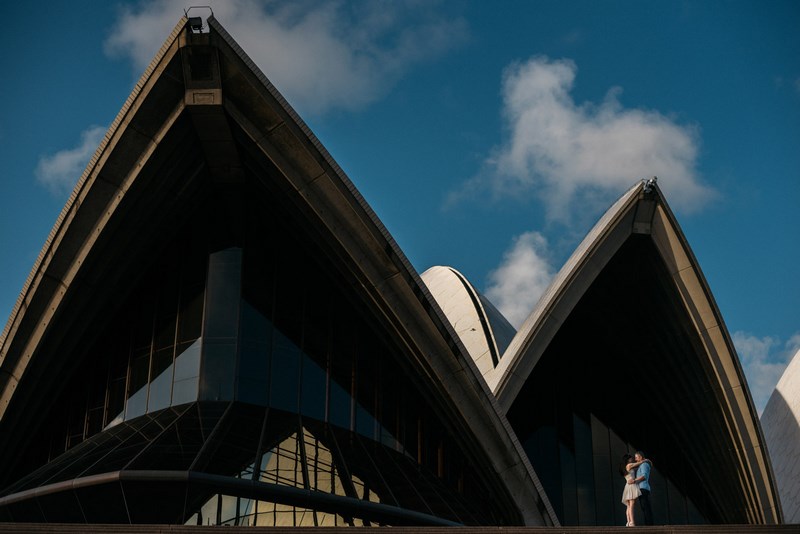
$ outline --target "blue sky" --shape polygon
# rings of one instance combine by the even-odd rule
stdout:
[[[605,1],[211,2],[215,15],[288,99],[359,188],[419,271],[440,263],[459,269],[518,325],[533,307],[539,294],[603,211],[638,179],[656,174],[707,278],[742,360],[757,407],[761,410],[789,359],[800,349],[800,209],[800,1]],[[33,264],[74,183],[142,71],[188,5],[180,2],[89,2],[81,0],[49,6],[19,1],[4,7],[0,97],[0,317],[7,319]]]

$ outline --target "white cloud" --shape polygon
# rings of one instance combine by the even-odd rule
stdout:
[[[532,311],[535,305],[548,286],[554,274],[549,257],[548,244],[546,238],[538,232],[526,232],[516,237],[510,249],[505,253],[501,264],[488,275],[489,285],[485,293],[488,298],[503,314],[516,329],[520,326]]]
[[[59,151],[51,155],[40,156],[35,172],[36,179],[42,184],[53,194],[62,195],[70,192],[77,182],[94,152],[105,135],[106,127],[92,126],[81,133],[81,139],[79,144],[73,148]]]
[[[503,113],[508,129],[508,141],[495,148],[480,176],[467,183],[465,189],[450,198],[450,202],[488,185],[497,196],[536,194],[546,203],[548,220],[566,222],[582,200],[592,206],[606,205],[639,179],[656,175],[671,204],[678,209],[688,211],[697,209],[713,195],[713,191],[701,183],[695,168],[698,150],[698,136],[695,128],[680,125],[656,111],[623,108],[618,99],[621,89],[612,87],[601,104],[577,104],[570,95],[578,68],[571,60],[551,60],[545,57],[535,57],[523,63],[516,63],[506,69],[503,79]]]
[[[210,2],[216,19],[220,21],[259,67],[293,105],[303,113],[321,114],[334,109],[354,110],[359,109],[380,98],[416,63],[432,60],[464,42],[468,35],[467,23],[461,18],[447,18],[435,12],[435,3],[360,2],[351,4],[331,1],[319,2],[260,2],[244,0],[231,0],[224,2]],[[159,0],[147,2],[137,9],[124,7],[106,44],[107,54],[131,58],[137,74],[144,69],[183,12],[174,2]],[[190,13],[205,16],[205,9]]]
[[[732,337],[744,371],[753,400],[760,415],[791,358],[800,348],[800,331],[783,344],[778,338],[768,337],[759,338],[745,332],[735,332]]]

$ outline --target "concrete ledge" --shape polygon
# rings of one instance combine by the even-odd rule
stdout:
[[[691,533],[706,534],[782,534],[797,533],[799,526],[795,525],[674,525],[627,528],[623,526],[599,527],[379,527],[371,528],[370,531],[385,530],[392,534],[581,534],[606,534],[625,533],[629,534],[639,532],[646,534],[687,534]],[[0,523],[0,534],[11,533],[82,533],[137,534],[141,533],[164,534],[205,534],[216,531],[230,533],[265,533],[286,534],[296,531],[296,527],[253,527],[153,525],[96,525],[76,524]],[[318,531],[327,534],[351,534],[356,527],[301,527],[304,532]]]

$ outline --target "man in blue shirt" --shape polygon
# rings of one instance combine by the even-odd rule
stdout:
[[[636,477],[632,482],[638,483],[641,491],[641,495],[638,499],[644,516],[644,525],[653,525],[653,519],[650,501],[649,502],[650,490],[651,490],[649,482],[651,467],[651,462],[645,458],[641,451],[637,451],[634,457],[636,462],[644,462],[637,468]]]

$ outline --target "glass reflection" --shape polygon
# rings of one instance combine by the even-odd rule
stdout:
[[[363,526],[364,522],[360,520],[347,520],[339,515],[267,501],[251,499],[221,494],[216,494],[209,499],[198,512],[192,515],[184,524],[189,525],[224,526],[265,526],[282,527],[345,526]]]
[[[174,365],[172,363],[152,380],[149,386],[149,399],[147,409],[148,413],[160,410],[170,405],[172,390]],[[172,361],[172,355],[170,350],[169,360]]]
[[[300,458],[300,443],[298,439],[298,433],[294,433],[262,455],[259,463],[258,480],[267,483],[297,487],[305,487],[302,465]]]
[[[174,380],[171,405],[174,406],[194,401],[197,397],[200,370],[202,339],[198,339],[193,342],[180,353],[178,355],[175,361],[175,367]]]
[[[338,467],[331,448],[315,436],[307,427],[302,426],[261,455],[256,473],[254,464],[249,465],[237,474],[237,478],[249,479],[254,475],[259,482],[307,489],[347,497],[353,497],[375,503],[381,503],[381,497],[361,479],[353,475],[348,479]],[[360,526],[370,523],[358,518],[346,518],[340,515],[275,502],[218,494],[214,494],[185,523],[192,524],[242,526]]]

